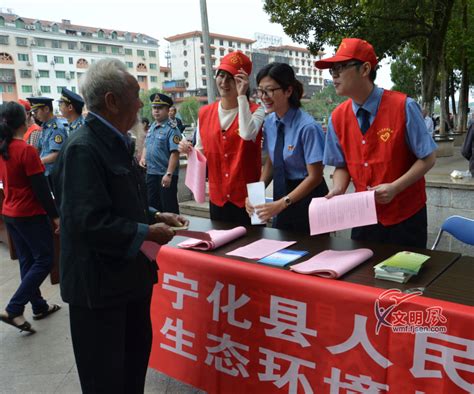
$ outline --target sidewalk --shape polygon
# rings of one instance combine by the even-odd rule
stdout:
[[[79,381],[74,359],[70,335],[68,305],[62,302],[59,293],[59,285],[51,285],[48,277],[41,288],[42,293],[48,301],[62,305],[62,309],[46,319],[34,322],[31,317],[31,309],[28,305],[25,312],[26,319],[31,322],[37,332],[33,335],[21,333],[13,327],[0,322],[0,394],[27,393],[58,393],[63,394],[81,393]],[[10,259],[6,245],[0,242],[0,307],[3,311],[9,299],[17,288],[19,281],[19,273],[18,262]],[[145,393],[189,394],[202,392],[168,377],[149,368],[147,375]]]

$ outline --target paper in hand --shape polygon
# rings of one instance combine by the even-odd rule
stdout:
[[[251,205],[255,207],[255,206],[265,204],[266,200],[265,199],[265,185],[263,181],[261,182],[256,182],[247,184],[248,199]],[[256,224],[264,224],[265,222],[261,220],[258,216],[255,210],[251,217],[251,224],[255,225]]]

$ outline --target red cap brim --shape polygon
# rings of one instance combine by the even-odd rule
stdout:
[[[359,60],[352,57],[345,56],[339,55],[335,55],[335,56],[325,59],[319,60],[315,62],[315,66],[320,69],[327,69],[332,67],[334,63],[341,62],[343,62],[355,59],[355,60]]]

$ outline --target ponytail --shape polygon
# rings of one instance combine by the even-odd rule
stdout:
[[[14,133],[23,125],[26,123],[26,114],[25,110],[23,106],[15,102],[11,101],[3,104],[0,107],[0,154],[4,160],[8,160],[9,158],[8,150],[10,142],[12,141]]]

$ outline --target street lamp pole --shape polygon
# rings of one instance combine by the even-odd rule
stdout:
[[[208,21],[206,0],[200,0],[202,31],[204,53],[205,59],[207,87],[207,91],[208,103],[213,103],[216,99],[215,87],[214,82],[212,65],[211,58],[211,53]]]

